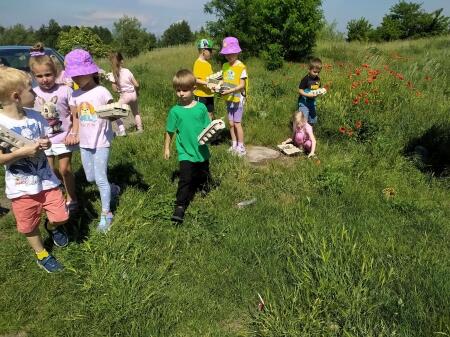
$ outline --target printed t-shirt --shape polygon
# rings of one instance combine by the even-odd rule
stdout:
[[[307,93],[313,90],[316,90],[320,88],[320,78],[318,75],[316,78],[312,78],[308,73],[301,81],[299,84],[299,89],[301,89],[305,91],[305,93]],[[311,104],[311,103],[315,102],[315,98],[310,98],[300,95],[299,98],[299,102],[307,104]]]
[[[73,90],[66,85],[56,84],[53,88],[47,91],[42,89],[38,86],[33,89],[37,96],[35,100],[34,108],[39,112],[44,102],[50,105],[55,104],[56,110],[59,116],[56,121],[51,121],[51,123],[56,122],[57,124],[61,124],[61,132],[54,133],[50,131],[49,136],[51,140],[52,144],[61,144],[63,143],[72,124],[71,119],[71,114],[69,104],[69,100],[72,94]]]
[[[100,118],[97,116],[95,108],[107,104],[113,100],[111,93],[104,87],[99,85],[90,90],[86,91],[79,89],[73,92],[73,93],[68,105],[76,107],[79,118],[80,125],[79,129],[80,147],[93,149],[98,148],[110,147],[113,136],[113,133],[111,123],[108,119]]]
[[[207,76],[211,75],[213,72],[211,64],[208,61],[204,60],[198,58],[195,62],[194,64],[193,71],[194,76],[199,79],[203,81],[206,81]],[[197,83],[196,85],[197,87],[193,94],[199,97],[213,97],[214,95],[212,91],[205,85]]]
[[[48,190],[57,187],[60,183],[50,166],[44,151],[38,151],[34,157],[30,158],[23,158],[5,166],[5,192],[8,199],[12,199],[20,197],[24,195],[34,195],[39,193],[44,190]],[[45,119],[38,112],[31,109],[25,109],[25,115],[23,119],[19,120],[11,118],[0,113],[0,124],[12,131],[17,133],[30,140],[35,140],[47,136],[48,130],[48,125]]]
[[[197,102],[193,107],[187,108],[180,105],[176,105],[170,109],[166,125],[166,131],[170,133],[176,133],[176,145],[179,161],[186,160],[192,162],[203,162],[209,159],[210,155],[209,150],[207,145],[199,145],[197,138],[204,128],[209,125],[210,120],[206,106],[203,103]]]

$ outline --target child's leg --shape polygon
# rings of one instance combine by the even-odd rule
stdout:
[[[36,227],[32,232],[24,234],[29,244],[36,254],[37,255],[45,250],[39,228],[37,225]]]
[[[303,147],[306,153],[310,153],[312,145],[312,144],[311,140],[308,140],[303,143]]]
[[[107,177],[107,170],[110,148],[96,148],[94,155],[94,164],[95,182],[99,189],[102,207],[102,212],[107,214],[110,210],[111,194],[111,187]]]
[[[96,150],[84,148],[80,148],[80,155],[82,163],[86,178],[88,182],[93,182],[95,181],[94,160],[94,151]]]
[[[201,191],[208,192],[209,190],[209,186],[211,178],[210,174],[209,165],[209,161],[204,161],[206,162],[195,163],[195,185],[196,191]]]
[[[235,122],[234,125],[236,135],[238,146],[243,146],[244,144],[244,133],[242,125],[240,122]]]
[[[58,156],[59,164],[59,172],[62,178],[62,180],[66,189],[67,195],[67,199],[66,197],[68,203],[72,202],[77,202],[77,197],[75,191],[75,180],[74,175],[72,171],[71,164],[72,152],[68,152]]]
[[[185,210],[189,204],[192,200],[196,191],[196,188],[194,178],[194,163],[187,161],[180,161],[180,173],[177,192],[176,195],[176,206],[182,206]]]
[[[53,156],[47,156],[48,162],[51,168],[57,177],[60,181],[63,181],[63,179],[60,173],[55,167],[55,156],[51,155]]]
[[[143,130],[143,127],[140,112],[139,110],[137,98],[133,100],[132,100],[127,104],[129,104],[135,119],[136,129],[140,131],[141,130]]]

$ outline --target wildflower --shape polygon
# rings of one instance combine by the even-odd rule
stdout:
[[[355,74],[359,76],[361,73],[361,69],[360,68],[356,68],[355,70]]]
[[[355,105],[359,104],[359,97],[357,97],[353,100],[352,104],[353,102],[353,105]]]
[[[361,67],[368,68],[369,68],[369,65],[366,63],[361,65],[363,66]]]
[[[346,132],[346,128],[342,126],[339,128],[339,131],[340,133],[345,134]]]
[[[358,81],[354,81],[351,86],[352,89],[354,89],[358,87],[359,86],[359,82]]]
[[[360,129],[362,126],[362,121],[361,120],[357,120],[355,123],[355,127],[356,129]]]
[[[368,98],[365,98],[364,102],[367,106],[369,103],[369,102]]]
[[[401,73],[397,73],[396,76],[399,80],[404,80],[404,78],[402,74]]]
[[[347,131],[347,135],[350,137],[354,136],[353,135],[353,130],[352,129],[348,129]]]
[[[374,77],[369,77],[367,80],[367,81],[369,84],[373,82],[375,79]]]
[[[422,95],[423,94],[419,91],[416,91],[415,95],[417,96],[415,97],[421,97]]]

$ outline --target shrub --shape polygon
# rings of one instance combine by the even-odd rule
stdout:
[[[67,32],[62,31],[59,35],[57,45],[58,49],[61,53],[65,54],[69,52],[75,48],[82,48],[88,51],[95,57],[106,57],[110,51],[110,46],[104,44],[98,35],[92,32],[90,28],[81,26],[83,27],[73,27]]]
[[[266,69],[272,71],[283,67],[283,47],[279,44],[271,44],[267,46],[267,50],[263,51],[261,54],[261,56],[265,64]]]

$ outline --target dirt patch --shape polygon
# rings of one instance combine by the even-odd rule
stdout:
[[[247,149],[247,153],[245,157],[246,160],[250,163],[256,165],[262,165],[268,162],[268,161],[276,159],[281,157],[281,155],[279,151],[267,147],[259,146],[248,146]]]

